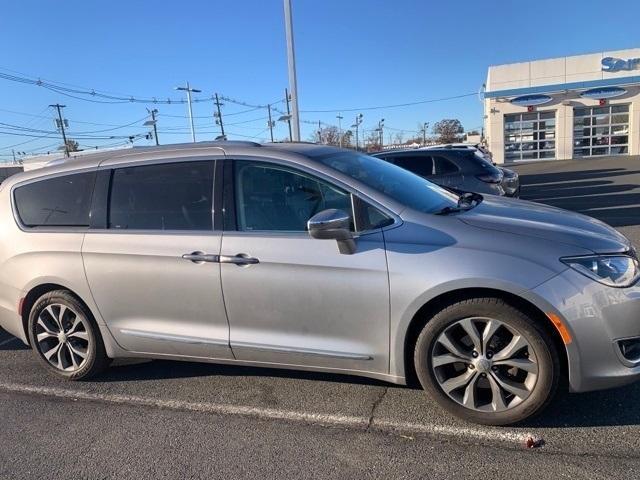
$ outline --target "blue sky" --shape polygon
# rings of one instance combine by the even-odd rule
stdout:
[[[348,110],[476,93],[486,78],[487,65],[640,46],[637,21],[640,16],[640,1],[605,2],[601,1],[538,1],[324,0],[293,0],[301,119],[336,124],[336,113],[319,113],[314,110],[343,110],[343,127],[351,124],[357,112]],[[0,42],[4,45],[0,71],[136,97],[181,98],[172,88],[188,80],[208,97],[216,92],[249,104],[265,104],[283,99],[287,73],[282,0],[192,0],[188,2],[113,0],[108,2],[24,0],[4,3],[0,26]],[[98,133],[94,136],[124,136],[142,133],[147,104],[95,103],[72,98],[44,88],[0,79],[0,123],[41,131],[28,133],[40,137],[53,128],[51,103],[64,103],[70,132],[93,132],[133,123],[128,127]],[[389,133],[404,129],[405,139],[423,122],[458,117],[469,130],[482,124],[481,104],[475,94],[458,99],[400,108],[364,110],[364,128],[372,128],[383,117]],[[248,108],[226,101],[223,110],[230,138],[268,139],[264,109],[241,113]],[[158,105],[161,143],[189,141],[185,104]],[[56,139],[7,135],[26,131],[0,125],[0,159],[6,160],[12,145],[28,141],[15,150],[32,152],[55,147]],[[194,104],[199,141],[216,136],[210,101]],[[85,146],[113,144],[124,141],[119,138],[81,140]],[[307,140],[315,127],[310,123],[302,123],[302,137]],[[275,135],[278,140],[287,137],[286,125],[279,123]]]

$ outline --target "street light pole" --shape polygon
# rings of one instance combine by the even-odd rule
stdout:
[[[356,136],[356,151],[359,151],[359,127],[362,122],[363,114],[359,113],[356,117],[355,122],[351,127],[351,128],[355,128]]]
[[[284,0],[284,9],[287,50],[289,85],[291,90],[292,100],[292,110],[291,114],[292,118],[292,141],[300,141],[300,131],[299,114],[298,99],[297,80],[295,60],[295,53],[293,31],[293,26],[291,0]]]
[[[384,141],[383,135],[384,119],[381,119],[378,124],[378,128],[377,130],[379,133],[379,138],[380,150],[384,149],[383,148],[383,139]]]
[[[188,80],[186,83],[186,87],[175,87],[176,90],[182,91],[186,91],[187,93],[188,108],[192,141],[194,144],[196,141],[194,124],[192,108],[192,100],[191,93],[200,93],[201,90],[190,87]]]
[[[423,146],[427,145],[426,144],[426,134],[429,124],[430,123],[426,122],[423,125],[422,134],[423,132]]]
[[[343,140],[342,137],[342,133],[341,120],[344,118],[339,113],[336,117],[338,120],[339,139],[339,145],[341,149],[342,147]]]

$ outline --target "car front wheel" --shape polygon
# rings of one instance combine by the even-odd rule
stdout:
[[[541,326],[523,312],[498,298],[473,298],[460,301],[445,308],[428,321],[418,338],[414,354],[416,372],[423,387],[442,407],[457,416],[472,422],[490,425],[506,425],[520,422],[541,411],[553,398],[558,385],[560,371],[558,354],[552,338]]]

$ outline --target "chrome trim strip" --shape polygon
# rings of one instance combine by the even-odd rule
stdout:
[[[344,352],[327,351],[323,350],[307,349],[258,344],[246,342],[233,342],[230,348],[246,348],[256,350],[280,353],[309,355],[342,359],[357,360],[372,360],[373,356],[365,354],[361,354]]]
[[[219,340],[205,339],[197,337],[184,336],[143,331],[127,329],[120,329],[121,333],[126,335],[164,341],[172,341],[191,344],[199,344],[221,346],[229,346],[228,341]]]

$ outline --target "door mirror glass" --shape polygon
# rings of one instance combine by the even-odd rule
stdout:
[[[342,210],[336,209],[326,209],[316,214],[310,218],[307,224],[308,230],[311,237],[317,239],[332,239],[337,241],[340,253],[349,254],[355,253],[355,241],[350,228],[351,224],[351,219],[349,215]]]

